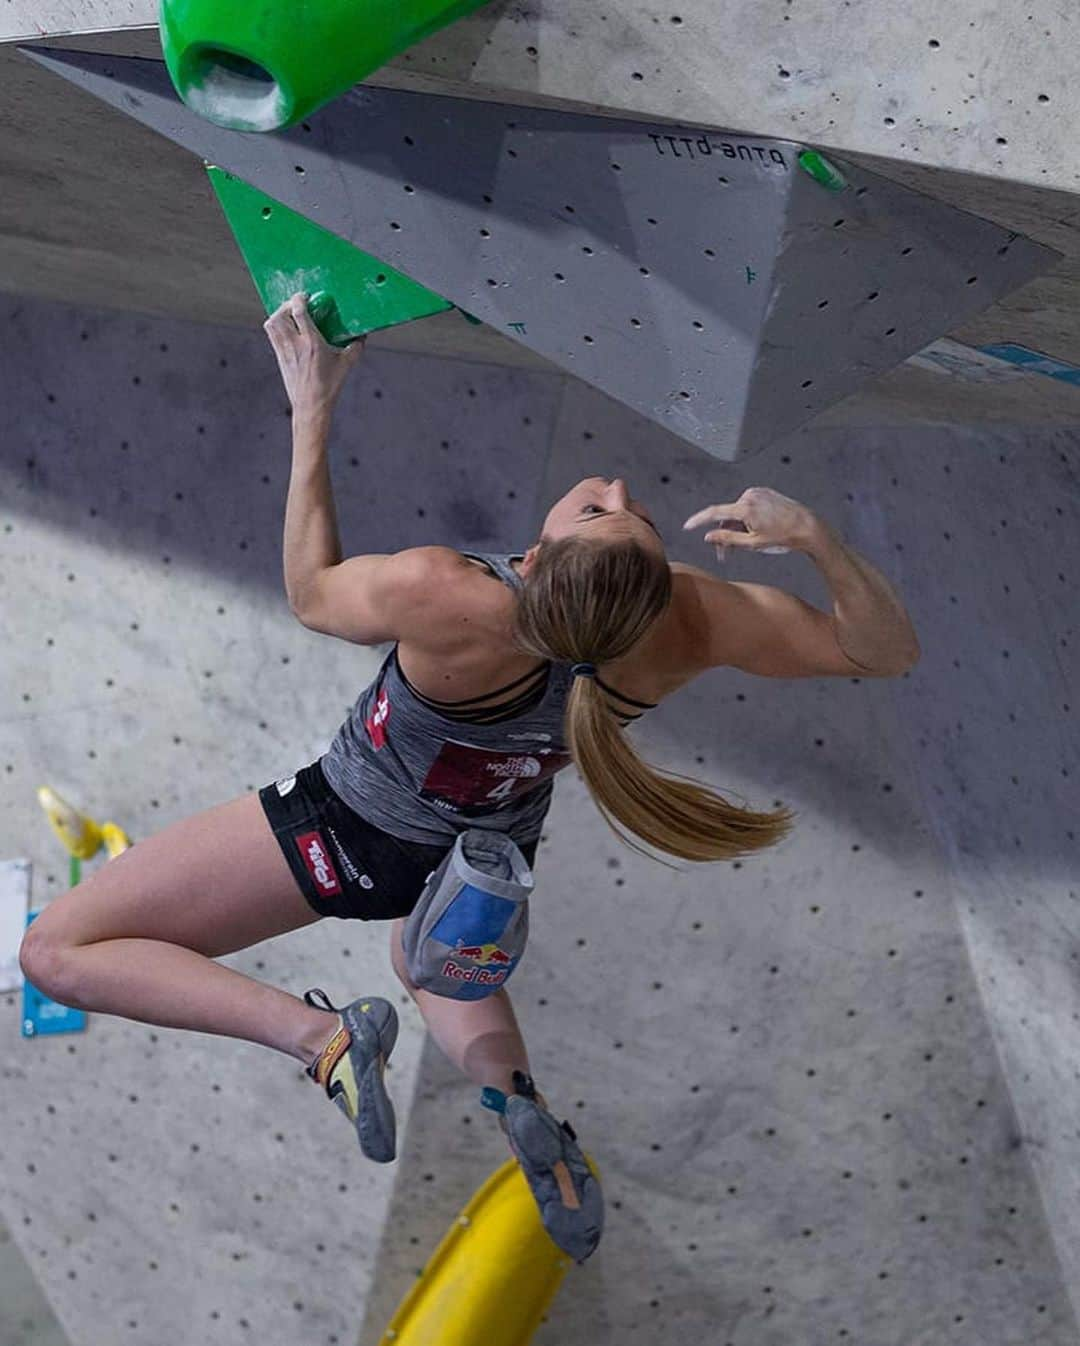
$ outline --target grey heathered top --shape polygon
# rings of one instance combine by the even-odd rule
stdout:
[[[419,701],[406,685],[397,664],[395,644],[372,683],[362,693],[320,763],[330,787],[357,814],[399,839],[433,845],[450,845],[465,828],[476,827],[507,833],[520,847],[538,838],[551,801],[554,775],[572,761],[563,737],[565,703],[572,680],[568,663],[550,663],[544,696],[530,711],[496,724],[476,724],[450,719]],[[465,552],[464,556],[484,561],[506,583],[519,590],[524,582],[508,563],[519,556]]]

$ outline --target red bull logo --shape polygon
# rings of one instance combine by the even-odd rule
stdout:
[[[483,945],[458,947],[454,952],[457,957],[466,958],[478,964],[507,966],[513,961],[511,956],[494,943],[488,943]]]
[[[442,969],[442,976],[454,980],[478,985],[495,986],[502,984],[506,979],[508,973],[506,969],[491,971],[484,967],[477,966],[469,968],[462,967],[450,959],[446,959]]]
[[[506,979],[514,961],[513,957],[494,943],[458,947],[451,958],[445,959],[441,974],[450,979],[478,985],[495,986],[501,985]],[[463,967],[453,959],[466,959],[474,963],[474,967]]]

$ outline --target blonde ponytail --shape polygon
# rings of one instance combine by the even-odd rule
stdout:
[[[603,689],[590,676],[576,676],[566,705],[565,738],[575,762],[604,819],[620,839],[642,854],[649,854],[616,827],[616,822],[657,850],[682,859],[702,862],[733,859],[778,844],[791,830],[795,815],[787,808],[765,814],[737,807],[692,779],[661,772],[646,764],[630,745]],[[604,664],[620,658],[631,649],[666,608],[672,596],[671,572],[666,561],[631,540],[600,544],[578,536],[544,541],[525,580],[515,614],[514,639],[521,651],[558,662]]]

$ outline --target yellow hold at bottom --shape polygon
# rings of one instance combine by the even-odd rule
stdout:
[[[552,1242],[543,1226],[536,1203],[516,1160],[511,1159],[488,1178],[458,1217],[398,1309],[380,1341],[380,1346],[485,1346],[526,1346],[555,1296],[572,1260]]]

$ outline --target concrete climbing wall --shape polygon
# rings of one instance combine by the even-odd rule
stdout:
[[[808,428],[740,468],[712,461],[592,391],[555,376],[368,353],[342,403],[332,461],[345,552],[392,550],[433,541],[480,549],[524,549],[550,501],[586,472],[622,475],[654,514],[674,558],[712,567],[712,552],[678,527],[690,511],[763,483],[806,502],[902,589],[923,644],[923,661],[904,679],[769,680],[720,669],[698,679],[631,732],[645,757],[766,807],[781,798],[801,815],[784,846],[732,865],[663,869],[614,839],[571,772],[560,781],[538,861],[534,932],[514,993],[540,1085],[601,1164],[609,1202],[609,1231],[595,1259],[569,1276],[539,1346],[704,1340],[724,1346],[788,1346],[795,1340],[881,1346],[1065,1346],[1076,1341],[1078,1112],[1077,843],[1071,804],[1078,757],[1075,611],[1080,451],[1075,431]],[[380,656],[301,629],[285,606],[279,550],[290,446],[277,370],[263,336],[9,301],[0,312],[0,560],[5,648],[0,766],[0,855],[31,858],[37,903],[62,891],[67,866],[32,796],[43,781],[139,836],[273,779],[319,754]],[[488,1113],[423,1041],[410,1006],[389,1086],[408,1125],[399,1165],[377,1170],[293,1062],[245,1044],[93,1016],[85,1036],[24,1042],[13,996],[0,1005],[0,1211],[76,1346],[148,1340],[176,1343],[372,1343],[456,1211],[505,1153]],[[318,984],[333,997],[392,988],[383,932],[329,921],[226,960],[295,993]],[[826,586],[806,557],[732,556],[727,578],[776,584],[827,608]]]

